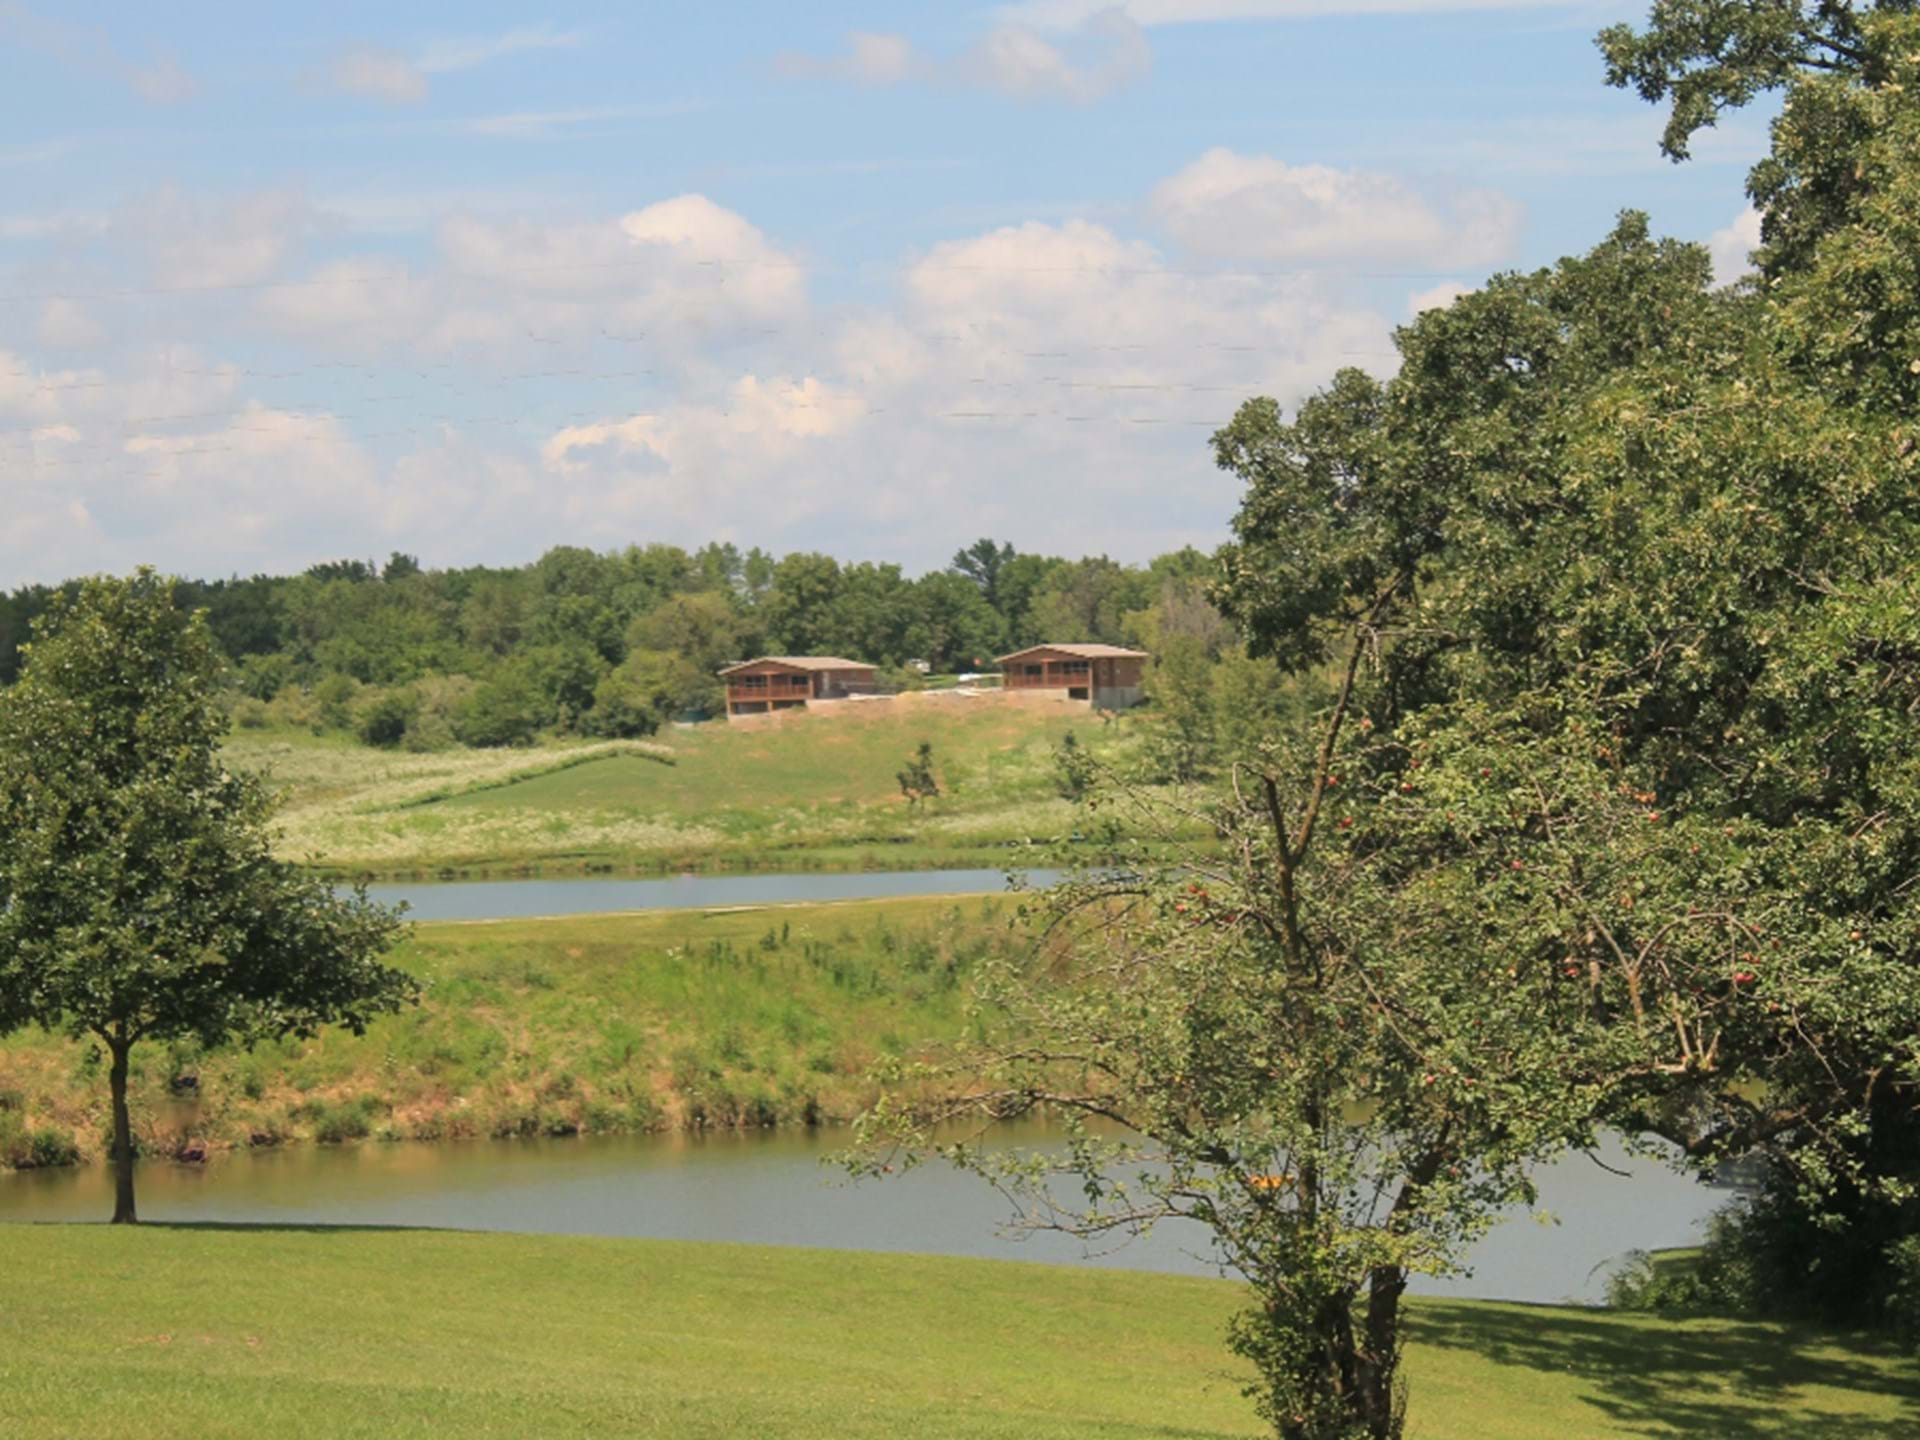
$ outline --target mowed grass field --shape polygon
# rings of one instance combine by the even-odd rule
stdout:
[[[1077,812],[1056,793],[1055,748],[1069,729],[1103,762],[1125,766],[1140,752],[1148,716],[1103,720],[1083,707],[926,693],[743,725],[715,722],[665,733],[647,745],[555,745],[534,750],[402,755],[294,732],[238,732],[228,746],[235,763],[266,772],[282,792],[285,853],[344,872],[389,876],[608,868],[918,868],[1002,863],[1021,841],[1051,841],[1073,832]],[[895,778],[922,741],[931,744],[942,795],[916,809],[908,806]]]
[[[0,1315],[0,1417],[13,1440],[167,1440],[171,1437],[645,1436],[681,1440],[752,1436],[815,1440],[1060,1440],[1099,1437],[1223,1440],[1262,1433],[1239,1389],[1243,1372],[1221,1343],[1239,1289],[1220,1281],[1003,1262],[626,1240],[399,1231],[0,1226],[0,1264],[10,1283]],[[1409,1360],[1412,1440],[1612,1440],[1616,1437],[1686,1437],[1690,1440],[1896,1440],[1920,1429],[1920,1378],[1913,1363],[1873,1347],[1770,1326],[1486,1304],[1416,1302]]]
[[[131,1081],[136,1130],[147,1155],[312,1141],[426,1140],[808,1123],[848,1119],[872,1101],[871,1067],[884,1056],[921,1054],[965,1030],[969,974],[987,957],[1028,942],[1009,927],[1014,905],[1006,896],[872,901],[711,912],[671,911],[530,921],[422,924],[394,958],[425,984],[421,1006],[374,1022],[362,1038],[334,1029],[312,1038],[204,1053],[191,1044],[138,1046]],[[0,1166],[31,1157],[33,1136],[48,1133],[94,1159],[105,1153],[108,1122],[104,1071],[96,1047],[45,1032],[17,1032],[0,1043]]]

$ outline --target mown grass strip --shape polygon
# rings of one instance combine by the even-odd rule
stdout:
[[[417,808],[500,789],[559,773],[593,762],[623,757],[640,758],[671,767],[678,762],[671,749],[638,741],[625,741],[579,749],[502,774],[462,784],[438,787],[420,794],[399,799],[373,803],[355,809],[352,813],[366,815]]]
[[[1082,1440],[1247,1440],[1260,1434],[1221,1336],[1241,1291],[1225,1281],[994,1261],[592,1238],[349,1229],[0,1226],[0,1266],[11,1282],[0,1316],[0,1411],[10,1440],[70,1440],[277,1435],[336,1437],[647,1435],[672,1440],[774,1435],[786,1440]],[[1410,1440],[1622,1440],[1659,1436],[1747,1440],[1906,1440],[1920,1423],[1920,1377],[1913,1362],[1875,1345],[1770,1325],[1684,1321],[1559,1308],[1425,1301],[1412,1305]]]

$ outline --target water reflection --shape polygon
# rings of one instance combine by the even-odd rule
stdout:
[[[1199,1227],[1166,1225],[1146,1237],[1089,1250],[1059,1235],[1007,1236],[1007,1204],[980,1180],[939,1167],[856,1185],[822,1162],[846,1137],[794,1132],[300,1148],[239,1154],[203,1167],[142,1163],[140,1212],[147,1219],[263,1223],[381,1224],[729,1241],[1097,1264],[1168,1272],[1213,1273]],[[1688,1244],[1699,1238],[1699,1223],[1728,1196],[1610,1142],[1598,1157],[1625,1179],[1583,1157],[1570,1157],[1541,1174],[1541,1206],[1558,1224],[1520,1214],[1499,1226],[1472,1254],[1473,1275],[1446,1282],[1417,1281],[1419,1292],[1543,1301],[1599,1298],[1602,1266],[1628,1249]],[[111,1187],[105,1166],[0,1177],[0,1221],[98,1220],[111,1212]],[[1008,1127],[1000,1143],[1045,1144],[1050,1136],[1042,1127]]]

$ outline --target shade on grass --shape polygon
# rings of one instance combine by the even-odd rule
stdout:
[[[1238,1291],[1226,1282],[999,1262],[621,1240],[368,1230],[0,1227],[0,1270],[9,1280],[0,1318],[0,1414],[10,1437],[577,1435],[852,1437],[1222,1437],[1258,1435],[1219,1338]],[[1920,1426],[1920,1373],[1884,1352],[1771,1327],[1492,1305],[1422,1303],[1416,1309],[1412,1435],[1423,1440],[1683,1436],[1893,1438]]]

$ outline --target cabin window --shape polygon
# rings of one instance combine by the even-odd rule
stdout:
[[[1043,673],[1043,666],[1039,664],[1027,664],[1022,667],[1025,675],[1029,677],[1040,677]]]

